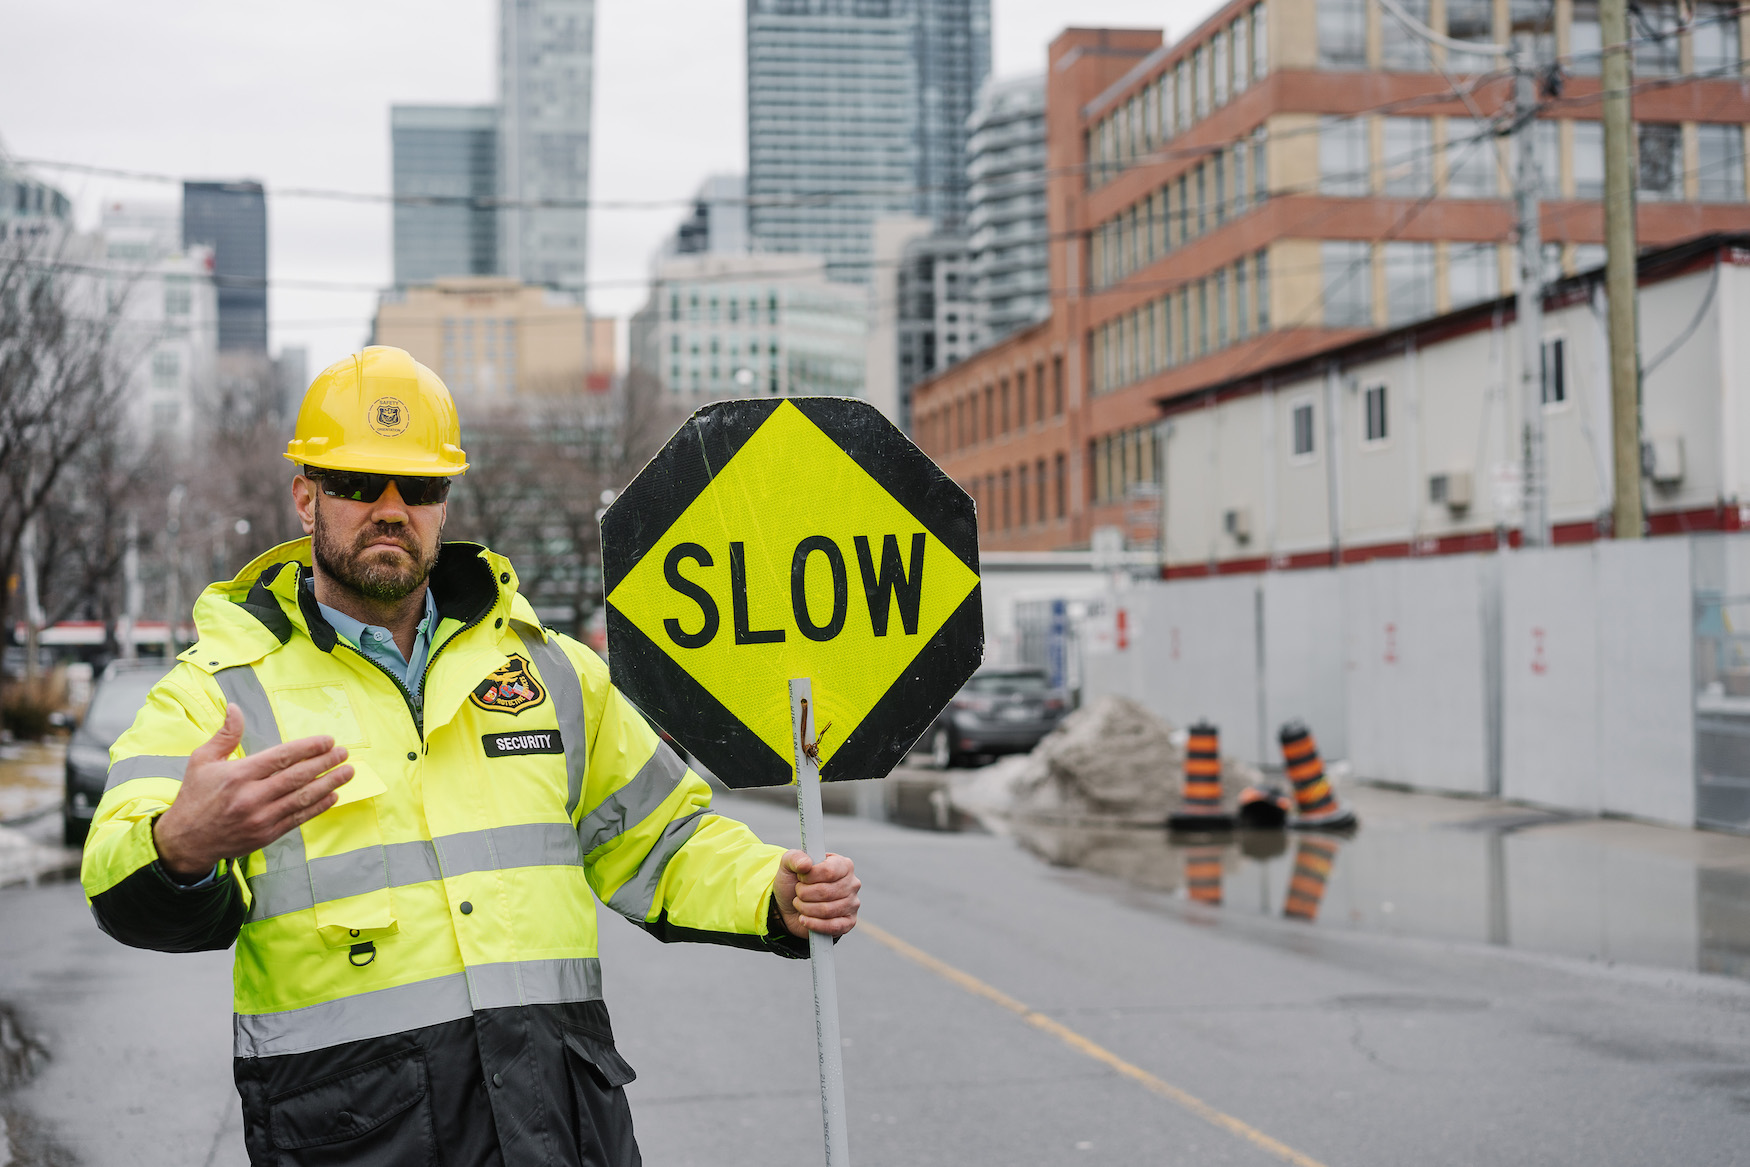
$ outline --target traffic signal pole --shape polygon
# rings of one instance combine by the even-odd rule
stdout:
[[[1514,55],[1515,113],[1513,136],[1516,157],[1515,194],[1518,222],[1519,276],[1517,298],[1517,324],[1521,341],[1522,453],[1522,546],[1544,547],[1550,543],[1549,506],[1543,408],[1544,382],[1542,338],[1543,270],[1538,191],[1539,175],[1534,149],[1538,90],[1532,64],[1521,49]]]

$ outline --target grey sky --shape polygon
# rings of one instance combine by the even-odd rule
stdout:
[[[259,178],[272,188],[307,187],[384,193],[389,187],[388,107],[395,102],[481,102],[494,100],[497,0],[306,0],[294,6],[211,0],[145,4],[130,0],[57,0],[10,6],[0,47],[0,137],[13,155],[200,177]],[[684,199],[707,173],[740,170],[746,165],[741,0],[598,0],[592,194],[597,199]],[[272,198],[269,205],[270,271],[274,281],[314,280],[380,287],[390,273],[389,208],[378,204]],[[1065,25],[1160,26],[1179,34],[1216,7],[1214,0],[993,0],[994,71],[1003,76],[1042,70],[1046,43]],[[648,256],[681,214],[676,206],[646,211],[597,211],[592,223],[591,305],[598,312],[623,316],[638,306]],[[309,345],[312,372],[363,342],[375,299],[373,292],[298,288],[278,282],[271,290],[272,346]],[[41,170],[78,201],[82,224],[94,224],[104,199],[175,199],[175,186]]]

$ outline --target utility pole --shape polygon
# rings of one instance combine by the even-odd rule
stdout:
[[[124,613],[118,624],[119,653],[122,659],[133,660],[137,655],[135,631],[139,621],[141,605],[138,546],[139,536],[137,515],[131,511],[127,517],[124,559]]]
[[[1604,210],[1607,257],[1606,274],[1613,458],[1613,535],[1619,539],[1639,539],[1643,529],[1642,470],[1640,430],[1640,380],[1637,315],[1635,164],[1631,118],[1631,65],[1626,0],[1600,0],[1605,181]]]
[[[1540,548],[1550,542],[1548,490],[1544,435],[1542,333],[1543,266],[1539,217],[1538,170],[1533,148],[1537,103],[1537,86],[1528,47],[1520,47],[1514,54],[1515,100],[1513,139],[1516,157],[1515,191],[1518,217],[1519,279],[1516,308],[1521,345],[1521,364],[1523,468],[1521,545]]]

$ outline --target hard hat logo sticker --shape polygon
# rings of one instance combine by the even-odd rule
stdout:
[[[374,431],[385,437],[396,437],[406,430],[409,418],[407,406],[395,397],[378,398],[372,405],[368,413],[369,423]]]

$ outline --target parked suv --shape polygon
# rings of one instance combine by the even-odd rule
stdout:
[[[109,747],[131,724],[145,702],[149,689],[175,665],[174,659],[148,658],[113,661],[104,671],[96,685],[86,713],[69,741],[65,767],[64,840],[68,846],[82,846],[86,838],[94,812],[103,794],[109,762]]]
[[[921,741],[933,765],[942,769],[961,764],[972,756],[1028,752],[1054,728],[1067,710],[1065,695],[1051,687],[1049,675],[1044,669],[1030,666],[990,666],[976,671],[933,724]]]

